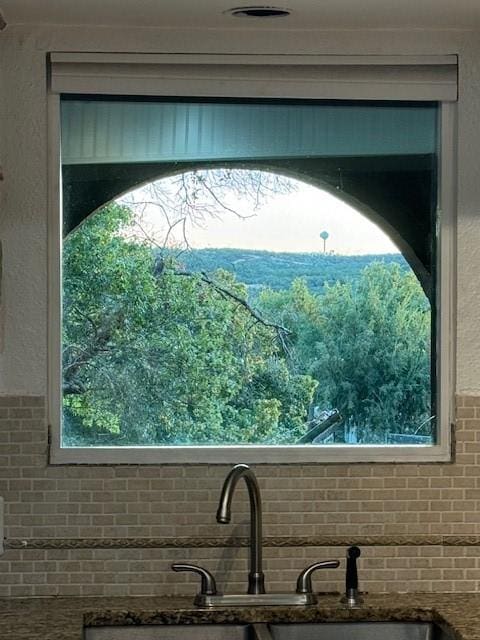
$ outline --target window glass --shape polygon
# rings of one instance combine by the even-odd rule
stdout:
[[[113,100],[75,97],[62,100],[63,257],[63,445],[68,447],[123,446],[288,445],[302,446],[435,444],[436,438],[436,283],[437,103],[270,102]]]

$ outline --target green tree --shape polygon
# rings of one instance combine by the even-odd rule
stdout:
[[[365,442],[384,442],[388,432],[414,433],[430,415],[430,313],[429,304],[414,273],[402,271],[398,265],[385,265],[378,263],[366,268],[357,283],[337,284],[327,288],[322,298],[322,333],[314,348],[310,372],[319,382],[317,401],[340,410],[349,423],[358,427],[361,440]]]
[[[348,425],[356,427],[360,442],[373,443],[385,442],[389,433],[414,433],[430,416],[430,311],[429,304],[415,275],[396,264],[375,263],[363,270],[358,280],[327,286],[321,295],[312,294],[303,280],[295,280],[289,290],[276,292],[267,289],[259,297],[261,311],[286,326],[291,332],[289,365],[291,370],[300,371],[312,377],[317,383],[313,404],[320,409],[340,411]]]
[[[269,442],[291,441],[301,434],[316,383],[309,376],[290,372],[283,360],[281,328],[265,321],[248,306],[246,288],[229,273],[218,269],[212,276],[182,270],[177,260],[167,253],[160,261],[148,243],[131,240],[129,231],[134,223],[132,211],[123,205],[111,204],[92,216],[66,239],[64,250],[64,433],[69,444],[163,444]]]

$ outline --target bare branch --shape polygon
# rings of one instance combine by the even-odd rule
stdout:
[[[215,202],[224,210],[229,212],[240,218],[245,219],[251,218],[256,216],[256,214],[247,215],[243,215],[238,211],[231,208],[219,199],[211,187],[205,182],[203,186],[212,197]],[[258,198],[257,201],[258,204]]]
[[[296,181],[267,171],[240,169],[219,168],[189,171],[156,181],[132,192],[120,200],[135,211],[135,220],[144,238],[156,246],[164,249],[172,237],[178,240],[179,247],[184,242],[187,249],[190,245],[189,239],[191,225],[204,228],[207,221],[220,218],[224,214],[229,214],[244,219],[256,216],[255,212],[263,203],[274,195],[290,193],[298,187]],[[164,225],[153,217],[151,232],[146,228],[145,221],[154,208],[158,209],[163,217]],[[178,224],[180,233],[177,239],[173,234]],[[236,206],[235,201],[242,204],[240,208]]]

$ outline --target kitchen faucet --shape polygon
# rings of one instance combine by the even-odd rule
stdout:
[[[231,514],[231,504],[236,485],[240,479],[244,478],[247,486],[250,504],[250,555],[247,593],[239,594],[218,594],[215,580],[212,574],[205,569],[196,565],[182,563],[172,564],[173,571],[189,571],[198,574],[201,579],[201,588],[194,601],[197,606],[206,607],[229,606],[276,605],[311,605],[317,603],[317,598],[313,591],[312,582],[312,574],[319,569],[336,568],[340,565],[338,561],[323,561],[314,563],[303,570],[298,577],[295,592],[287,593],[266,593],[264,583],[264,576],[262,568],[262,513],[260,489],[254,473],[247,464],[237,464],[231,470],[226,477],[222,487],[217,514],[217,522],[226,524],[230,522]]]
[[[262,566],[262,511],[260,491],[256,476],[247,464],[238,464],[231,469],[225,480],[222,489],[216,517],[218,523],[229,524],[231,517],[231,504],[236,485],[241,478],[245,480],[248,490],[250,506],[250,559],[248,579],[248,594],[265,594],[264,577]]]

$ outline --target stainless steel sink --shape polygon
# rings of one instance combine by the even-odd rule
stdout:
[[[140,625],[95,627],[85,628],[84,640],[211,640],[257,640],[252,625],[228,625],[206,624],[195,624],[191,625]]]
[[[93,627],[85,629],[85,640],[286,640],[387,640],[448,640],[452,640],[450,636],[439,627],[431,623],[401,622],[333,622],[331,623],[300,623],[229,625],[203,624],[181,625],[144,625]]]
[[[272,640],[387,640],[434,640],[450,640],[450,637],[437,626],[431,623],[403,622],[347,622],[333,623],[279,624],[268,624]]]

